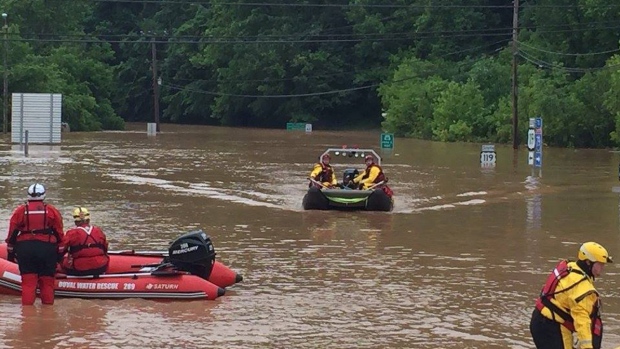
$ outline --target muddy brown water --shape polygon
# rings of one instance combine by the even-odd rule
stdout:
[[[157,302],[139,299],[117,300],[58,299],[54,307],[22,307],[18,297],[0,296],[0,348],[450,348],[534,348],[527,331],[534,298],[557,258],[574,257],[580,243],[591,240],[599,242],[620,259],[620,200],[618,174],[619,154],[605,150],[545,149],[542,171],[532,171],[524,149],[515,154],[508,146],[497,146],[498,164],[493,168],[480,167],[480,144],[449,144],[396,138],[394,151],[383,154],[384,167],[395,195],[395,209],[392,213],[302,211],[301,202],[312,165],[324,148],[345,145],[378,148],[379,132],[313,132],[162,125],[162,133],[153,138],[146,135],[146,125],[130,125],[128,132],[66,133],[60,146],[30,146],[27,158],[19,145],[0,144],[0,228],[5,234],[13,207],[25,200],[26,186],[37,181],[47,186],[47,200],[63,212],[66,227],[71,225],[70,211],[76,204],[89,208],[94,222],[104,228],[114,249],[163,250],[176,235],[199,228],[211,234],[220,260],[246,277],[243,282],[228,289],[226,296],[211,302]],[[620,302],[618,265],[610,265],[596,286],[603,295],[605,330],[604,349],[620,345]],[[339,174],[346,167],[362,167],[362,159],[337,157],[332,162]]]

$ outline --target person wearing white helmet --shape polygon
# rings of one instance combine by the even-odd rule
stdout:
[[[76,207],[73,211],[73,215],[75,227],[65,232],[65,245],[69,256],[63,260],[62,267],[66,274],[71,275],[99,275],[105,273],[109,264],[108,247],[108,242],[106,236],[100,227],[90,224],[91,218],[89,210],[83,207]]]
[[[530,322],[530,331],[537,349],[573,349],[573,332],[578,338],[576,349],[600,349],[602,340],[603,328],[600,312],[600,296],[593,284],[594,280],[602,274],[605,264],[613,262],[606,249],[596,242],[586,242],[580,246],[577,256],[577,261],[561,260],[548,277],[536,302],[536,306]]]
[[[17,207],[10,218],[9,229],[6,240],[8,252],[8,260],[17,262],[21,275],[22,305],[33,305],[36,299],[37,284],[40,290],[41,303],[50,305],[54,303],[54,289],[56,268],[58,256],[64,252],[63,237],[64,237],[62,216],[54,206],[43,202],[46,195],[45,187],[41,184],[37,183],[29,185],[27,202]]]

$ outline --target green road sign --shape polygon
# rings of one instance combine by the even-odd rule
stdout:
[[[302,131],[306,129],[306,123],[292,123],[290,122],[286,124],[286,129],[289,130],[302,130]]]
[[[393,149],[394,147],[394,135],[391,133],[382,133],[381,135],[380,144],[382,149]]]

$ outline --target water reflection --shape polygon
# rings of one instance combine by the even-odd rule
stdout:
[[[54,157],[59,157],[62,149],[63,148],[59,145],[28,144],[28,157],[47,157],[49,156]],[[10,148],[10,152],[12,156],[17,156],[21,155],[26,156],[25,152],[26,146],[25,144],[12,144]]]
[[[222,326],[215,323],[213,311],[220,305],[222,311],[227,307],[219,302],[146,302],[138,300],[121,300],[111,301],[101,300],[57,299],[54,307],[42,306],[22,307],[19,301],[7,303],[7,299],[0,299],[6,315],[0,323],[6,330],[2,344],[12,348],[80,348],[141,347],[150,348],[171,347],[200,348],[219,343],[223,345],[229,341]]]
[[[311,230],[313,234],[318,233],[318,235],[329,235],[333,237],[337,234],[353,234],[373,232],[391,233],[392,229],[392,225],[394,218],[394,214],[381,212],[345,212],[307,211],[302,214],[304,226]]]
[[[56,307],[50,306],[34,306],[22,307],[17,296],[16,302],[10,305],[3,305],[3,310],[6,310],[5,314],[9,315],[12,320],[12,325],[5,334],[3,342],[13,348],[39,347],[44,348],[57,346],[62,340],[54,337],[56,333],[66,333],[67,329],[65,324],[61,319],[60,313],[64,311]]]
[[[541,183],[541,177],[533,175],[527,177],[525,181],[526,197],[525,199],[527,204],[527,230],[529,233],[541,229],[542,215],[542,206]]]

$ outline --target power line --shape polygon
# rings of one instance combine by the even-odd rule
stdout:
[[[198,79],[200,80],[192,79],[187,79],[175,78],[176,81],[181,81],[202,82],[206,83],[221,82],[226,82],[228,83],[233,82],[237,83],[250,82],[262,82],[267,83],[286,82],[295,80],[299,78],[299,77],[276,79],[269,78],[257,79]],[[299,76],[308,79],[319,79],[329,77],[340,76],[344,76],[356,73],[356,71],[341,71],[339,72],[334,72],[329,74],[307,75],[301,75]]]
[[[281,98],[307,97],[327,95],[350,92],[368,89],[380,86],[382,83],[374,83],[361,86],[322,92],[299,94],[291,94],[285,95],[281,94],[277,95],[261,95],[239,94],[234,94],[210,91],[200,90],[187,88],[187,86],[183,86],[170,84],[164,85],[171,89],[176,90],[197,93],[208,95],[247,98],[268,98],[272,99]],[[493,43],[456,51],[441,55],[439,58],[466,52],[480,49],[481,48],[493,46],[509,41],[509,39],[505,39]],[[390,82],[397,83],[406,81],[417,78],[417,76],[412,77],[407,77]],[[496,52],[497,50],[492,51]]]
[[[340,35],[335,38],[311,39],[313,38],[297,39],[298,35],[291,35],[273,36],[274,40],[262,35],[237,37],[231,36],[213,37],[189,36],[169,37],[162,39],[155,35],[138,36],[129,34],[125,35],[110,35],[100,34],[95,37],[74,34],[62,35],[49,34],[33,35],[22,38],[11,38],[10,41],[72,43],[152,43],[150,38],[155,37],[155,42],[159,44],[166,43],[197,44],[250,44],[267,43],[278,44],[301,43],[331,43],[376,41],[383,42],[403,41],[428,38],[489,37],[508,36],[510,32],[489,32],[485,29],[481,31],[476,30],[452,31],[407,32],[395,33],[383,33]],[[320,38],[323,35],[315,35]],[[330,37],[336,35],[324,35]]]
[[[174,90],[182,90],[190,92],[198,93],[202,94],[218,96],[238,97],[251,98],[283,98],[302,97],[306,97],[326,95],[348,92],[367,89],[379,86],[379,82],[374,84],[366,85],[363,86],[322,92],[310,93],[303,94],[273,95],[257,95],[237,94],[233,94],[200,90],[191,89],[187,89],[186,87],[174,85],[165,85]]]
[[[300,77],[293,77],[293,78],[271,79],[273,78],[253,79],[210,79],[206,80],[202,79],[198,80],[194,79],[181,79],[177,78],[176,81],[188,81],[195,82],[197,81],[206,83],[221,82],[235,82],[239,83],[250,82],[261,82],[268,83],[283,82],[292,81],[297,79]],[[335,72],[327,74],[309,75],[301,75],[301,77],[308,79],[319,79],[327,77],[344,76],[356,73],[360,71],[343,71],[339,72]],[[511,39],[504,39],[489,44],[480,46],[473,48],[451,52],[444,55],[440,55],[439,57],[445,57],[456,54],[471,51],[475,49],[491,46],[495,46],[506,42]]]
[[[484,36],[488,37],[510,35],[512,31],[512,27],[491,28],[456,30],[396,32],[384,33],[341,33],[337,34],[315,33],[269,34],[237,36],[208,36],[174,35],[154,33],[104,34],[55,34],[47,33],[31,34],[24,36],[23,41],[54,42],[93,42],[104,41],[114,43],[126,42],[131,43],[150,42],[150,37],[155,37],[157,43],[166,43],[174,41],[178,43],[214,43],[265,42],[269,43],[282,42],[302,43],[307,42],[313,43],[322,42],[337,42],[348,41],[339,38],[346,38],[350,41],[359,41],[372,39],[376,41],[392,41],[427,38],[432,37],[455,37]],[[607,23],[618,23],[614,21],[606,21],[604,22],[595,22],[581,23],[587,27],[544,31],[540,30],[546,28],[559,28],[569,26],[571,24],[562,24],[546,26],[523,26],[519,29],[533,29],[540,33],[551,33],[576,32],[592,30],[591,25]],[[612,26],[597,28],[597,30],[614,29],[620,29],[620,26]],[[330,31],[336,29],[330,27]],[[135,40],[124,40],[131,38]],[[264,40],[265,38],[274,40]]]
[[[521,45],[537,51],[552,54],[566,56],[589,56],[607,54],[616,52],[620,51],[620,48],[611,50],[595,52],[587,53],[566,53],[554,51],[551,51],[539,48],[536,47],[525,43],[520,41],[516,41]]]
[[[148,38],[153,37],[169,37],[181,39],[246,39],[269,38],[298,38],[302,36],[309,37],[327,37],[331,38],[352,37],[372,37],[376,36],[381,37],[404,36],[436,35],[459,34],[483,34],[489,32],[492,34],[504,34],[513,28],[493,28],[444,30],[426,31],[418,31],[371,33],[343,33],[331,34],[317,33],[313,34],[307,33],[277,34],[245,35],[246,36],[223,35],[219,36],[211,35],[185,35],[171,36],[167,34],[159,34],[155,33],[151,34],[146,33],[142,34],[96,34],[102,36],[110,38],[130,38],[143,37]],[[39,37],[69,37],[78,38],[88,36],[84,34],[63,34],[42,33],[31,35]]]
[[[511,36],[511,32],[506,27],[505,32],[468,31],[418,32],[396,33],[408,36],[392,37],[384,33],[385,37],[372,37],[379,34],[360,34],[348,35],[353,38],[336,39],[290,39],[300,35],[285,35],[275,39],[261,39],[267,37],[262,35],[237,37],[212,37],[190,36],[169,37],[165,39],[161,39],[156,36],[155,43],[160,44],[259,44],[285,44],[308,43],[338,43],[349,42],[382,41],[389,42],[433,38],[444,38],[493,37]],[[123,35],[112,35],[100,34],[95,37],[91,37],[84,35],[64,35],[42,34],[17,39],[13,38],[7,40],[10,41],[72,43],[150,43],[149,37],[143,37],[129,34]],[[549,31],[543,33],[577,32],[591,30],[589,28]],[[598,29],[620,29],[620,26],[615,26]],[[333,35],[323,35],[328,37]]]
[[[577,28],[571,28],[564,30],[550,30],[546,31],[544,30],[538,30],[538,29],[543,27],[520,27],[520,29],[536,29],[536,33],[542,34],[553,33],[579,32],[586,31],[598,30],[615,29],[619,29],[620,27],[620,26],[607,26],[609,27],[591,28],[593,27]],[[617,21],[613,22],[617,24]]]
[[[258,6],[279,7],[326,7],[349,8],[402,8],[425,9],[507,9],[511,9],[514,5],[473,5],[431,4],[425,5],[411,4],[407,5],[389,4],[329,4],[297,3],[247,2],[249,3],[233,2],[221,2],[213,3],[213,1],[207,0],[197,1],[199,0],[92,0],[92,2],[107,3],[149,4],[185,4],[208,5],[243,6],[260,7]],[[526,8],[558,9],[584,8],[580,5],[544,5],[540,4],[532,5],[527,4]],[[587,8],[615,8],[620,7],[620,4],[607,4],[603,5],[588,5]],[[54,0],[59,1],[72,2],[76,0]]]
[[[422,9],[433,8],[456,9],[487,8],[495,9],[500,8],[512,8],[512,5],[423,5],[418,5],[412,4],[408,5],[388,4],[329,4],[295,3],[280,3],[264,2],[266,3],[254,2],[243,3],[237,2],[220,2],[214,3],[208,0],[200,1],[192,0],[188,1],[180,0],[93,0],[93,2],[108,3],[150,4],[184,4],[207,5],[237,6],[254,7],[264,6],[273,7],[313,7],[336,8],[385,8],[389,9],[410,8]],[[55,0],[58,1],[75,1],[73,0]]]
[[[518,55],[523,58],[527,61],[535,65],[540,68],[545,68],[561,70],[568,72],[575,73],[586,73],[594,71],[609,69],[613,68],[620,67],[620,64],[598,67],[581,68],[575,67],[567,67],[554,63],[548,62],[544,60],[540,59],[525,51],[519,50]]]
[[[180,40],[173,38],[166,40],[155,39],[155,43],[160,44],[253,44],[285,44],[308,43],[344,43],[348,42],[352,43],[369,41],[378,42],[385,42],[402,41],[425,38],[429,38],[430,36],[425,37],[376,38],[337,39],[305,39],[293,40],[289,39],[281,40],[250,40],[242,39],[232,40],[210,39]],[[35,42],[64,43],[146,43],[150,45],[151,41],[145,39],[135,40],[110,40],[93,38],[75,39],[33,39],[24,38],[20,39],[13,39],[10,41]],[[483,34],[474,33],[470,34],[459,34],[447,36],[443,35],[436,36],[439,38],[472,37],[487,37],[508,36],[508,33],[503,33]]]

